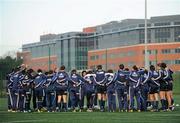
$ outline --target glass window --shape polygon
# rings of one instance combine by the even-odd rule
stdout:
[[[163,49],[162,52],[162,54],[170,54],[171,52],[171,50],[169,49]]]
[[[180,64],[180,60],[175,60],[175,64]]]
[[[180,48],[176,48],[178,49],[175,49],[175,53],[180,53]]]
[[[102,57],[102,59],[106,59],[106,54],[103,54]]]

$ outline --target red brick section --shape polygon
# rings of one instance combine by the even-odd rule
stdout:
[[[25,64],[29,66],[31,68],[35,70],[41,69],[45,71],[48,71],[49,67],[48,62],[49,64],[49,58],[48,56],[44,57],[33,58],[31,57],[31,53],[29,52],[20,52],[22,53],[17,53],[17,57],[22,57],[23,59],[23,64]],[[57,67],[57,56],[52,56],[50,57],[51,65],[50,67],[52,71],[53,70]]]
[[[124,47],[110,48],[106,50],[106,49],[90,51],[88,53],[88,68],[90,68],[99,64],[106,65],[106,58],[102,59],[102,55],[107,53],[107,65],[108,69],[112,69],[116,70],[118,69],[118,65],[122,63],[126,65],[130,62],[133,64],[128,67],[130,67],[135,64],[141,67],[145,66],[144,65],[144,55],[143,53],[144,49],[144,45],[142,44],[139,45],[127,46]],[[148,50],[156,50],[159,52],[156,54],[150,54],[149,56],[149,60],[152,61],[156,62],[156,59],[158,63],[163,61],[164,60],[180,60],[180,53],[162,54],[162,49],[175,49],[180,48],[180,44],[179,42],[175,43],[156,43],[148,44]],[[175,71],[180,71],[180,64],[171,64],[167,66]],[[99,56],[99,59],[95,60],[93,60],[92,61],[91,56],[94,56],[97,55]],[[110,57],[110,53],[114,55],[114,57]],[[124,57],[119,54],[125,54],[125,56]],[[129,52],[131,52],[131,54],[126,54]],[[111,66],[111,64],[113,64],[116,66]]]
[[[87,28],[83,28],[83,32],[86,33],[93,33],[97,30],[96,29],[95,27],[85,27]]]
[[[47,55],[47,57],[33,58],[31,60],[31,64],[30,65],[34,70],[41,69],[45,71],[47,71],[49,68],[49,64],[48,66],[49,61],[49,57]],[[57,57],[55,56],[51,56],[50,58],[51,64],[50,69],[53,70],[57,67]]]

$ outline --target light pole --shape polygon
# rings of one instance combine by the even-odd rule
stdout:
[[[144,42],[145,48],[145,68],[147,69],[149,66],[148,54],[147,49],[147,0],[145,0],[145,34],[144,32],[145,36],[144,34],[145,40],[145,44]]]
[[[48,45],[48,57],[49,55],[48,64],[48,70],[52,69],[51,68],[51,64],[50,53],[51,52],[50,49],[50,45]]]
[[[106,64],[105,68],[106,66],[106,72],[107,70],[107,56],[108,58],[107,51],[107,47],[105,52],[106,56]]]

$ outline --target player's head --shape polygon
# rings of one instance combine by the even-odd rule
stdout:
[[[150,65],[150,70],[153,71],[155,70],[155,66],[154,65]]]
[[[50,73],[47,71],[43,74],[48,75]]]
[[[160,67],[163,69],[165,69],[167,67],[166,63],[161,63]]]
[[[31,69],[28,69],[27,72],[29,74],[30,74],[35,70]]]
[[[125,68],[125,71],[129,71],[129,68]]]
[[[97,70],[101,70],[102,69],[102,65],[97,65]]]
[[[76,74],[77,70],[76,72],[76,69],[74,69],[70,72],[73,74]]]
[[[50,77],[53,73],[53,70],[49,70],[48,74]]]
[[[114,70],[111,69],[107,70],[107,73],[113,73],[113,71]]]
[[[87,73],[85,70],[83,71],[82,72],[82,76],[84,77]]]
[[[131,68],[133,68],[133,70],[138,71],[138,67],[135,65]]]
[[[20,71],[20,67],[16,67],[14,70],[14,72],[16,72]]]
[[[92,74],[93,72],[94,71],[90,70],[86,73],[88,74]]]
[[[42,73],[42,71],[43,70],[39,69],[38,68],[37,73]]]
[[[60,68],[60,70],[65,70],[65,66],[63,64]]]
[[[26,74],[26,70],[24,69],[20,72],[24,75]]]
[[[123,70],[124,69],[124,65],[122,64],[120,64],[119,67],[119,69]]]

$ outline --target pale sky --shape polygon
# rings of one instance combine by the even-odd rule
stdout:
[[[93,26],[109,22],[115,20],[119,21],[123,19],[134,18],[144,18],[144,0],[0,0],[0,56],[4,55],[7,51],[16,50],[20,50],[22,44],[37,42],[39,41],[40,35],[50,33],[57,33],[55,34],[62,33],[72,31],[81,31],[83,27]],[[180,14],[180,0],[148,0],[148,18],[155,16],[169,15]]]

